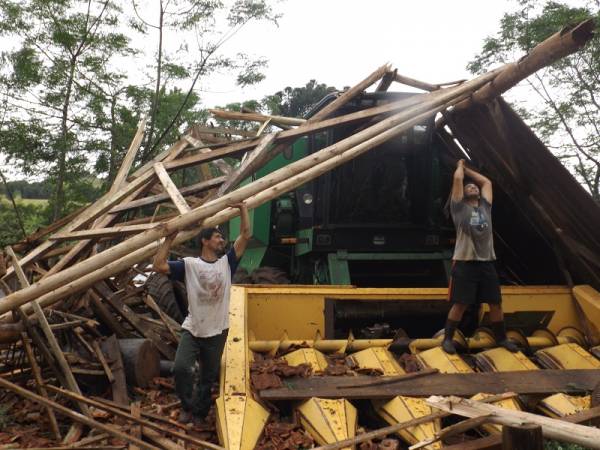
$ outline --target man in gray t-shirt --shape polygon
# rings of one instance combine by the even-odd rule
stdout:
[[[449,292],[449,298],[452,304],[447,319],[442,347],[448,353],[456,353],[453,337],[465,311],[470,305],[489,304],[491,325],[496,337],[497,344],[513,352],[518,350],[515,344],[508,340],[506,336],[501,300],[500,286],[494,263],[496,258],[493,245],[492,217],[491,212],[493,195],[492,184],[488,178],[464,166],[464,160],[460,159],[453,177],[450,212],[456,229],[456,240]],[[464,184],[465,174],[472,180]]]

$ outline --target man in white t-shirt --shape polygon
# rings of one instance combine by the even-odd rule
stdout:
[[[179,261],[166,261],[176,233],[167,237],[155,255],[153,265],[155,271],[168,274],[171,279],[185,282],[188,300],[188,314],[183,323],[180,342],[177,350],[173,369],[176,393],[181,401],[182,409],[179,420],[184,423],[192,421],[197,424],[202,422],[208,413],[211,405],[211,388],[217,377],[229,326],[229,301],[231,280],[251,236],[249,217],[247,207],[242,203],[231,206],[239,208],[241,220],[240,233],[229,252],[224,254],[226,242],[218,228],[207,228],[202,230],[199,236],[201,244],[201,253],[199,257],[187,257]],[[200,362],[200,373],[198,382],[194,391],[192,367],[196,361]]]

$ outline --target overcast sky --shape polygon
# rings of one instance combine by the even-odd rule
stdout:
[[[204,91],[201,95],[206,106],[223,105],[227,103],[255,98],[260,99],[287,86],[299,87],[312,79],[340,88],[353,85],[365,77],[378,67],[389,62],[403,75],[434,83],[470,77],[465,65],[480,51],[485,37],[497,32],[502,15],[513,8],[516,2],[507,0],[329,0],[287,0],[275,6],[283,15],[278,26],[266,23],[248,25],[226,44],[225,51],[244,51],[256,56],[265,56],[269,61],[265,80],[258,85],[243,89],[235,85],[233,80],[220,76],[205,81],[201,87]]]

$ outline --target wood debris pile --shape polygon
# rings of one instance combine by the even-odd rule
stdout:
[[[228,206],[243,200],[251,209],[271,200],[372,149],[438,113],[446,113],[489,101],[534,71],[579,48],[591,37],[592,23],[585,23],[550,38],[518,63],[508,65],[465,82],[448,85],[431,85],[402,77],[386,64],[307,119],[212,111],[218,117],[257,122],[261,125],[253,132],[197,126],[147,164],[131,170],[145,130],[143,120],[109,191],[95,202],[6,249],[5,270],[0,279],[0,362],[0,423],[10,416],[10,431],[0,432],[0,444],[19,447],[60,445],[122,447],[150,449],[221,448],[172,420],[178,407],[169,380],[158,376],[168,374],[168,361],[173,361],[186,300],[160,294],[162,280],[156,276],[140,286],[147,279],[149,262],[164,237],[178,231],[176,246],[194,238],[202,227],[214,226],[235,217],[239,211]],[[356,132],[350,137],[241,187],[237,186],[300,137],[349,124],[356,125]],[[399,100],[379,103],[357,113],[338,115],[337,110],[377,82],[376,91],[386,91],[394,80],[431,91]],[[311,444],[305,434],[278,424],[268,429],[277,445],[265,443],[263,448],[292,448]],[[193,168],[193,182],[180,176],[176,185],[174,173]]]

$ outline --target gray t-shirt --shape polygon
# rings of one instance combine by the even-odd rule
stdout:
[[[462,261],[492,261],[496,259],[493,244],[492,222],[491,209],[492,205],[482,197],[477,208],[470,205],[464,200],[459,202],[451,201],[451,213],[457,234],[454,255],[452,259]]]

